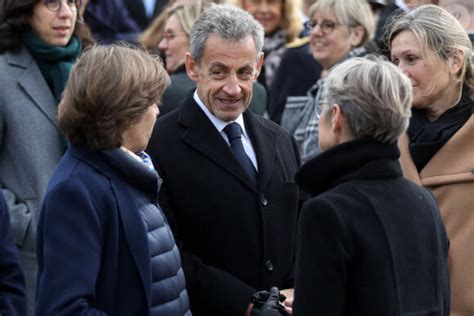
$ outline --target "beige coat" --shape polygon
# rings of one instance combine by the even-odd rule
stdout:
[[[430,189],[437,199],[450,242],[449,263],[450,267],[451,299],[451,316],[474,316],[474,116],[473,114],[463,127],[437,152],[419,174],[408,151],[408,136],[404,135],[399,143],[402,154],[400,160],[404,175],[409,179]]]

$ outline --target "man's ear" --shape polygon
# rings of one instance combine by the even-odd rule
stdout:
[[[194,81],[197,81],[198,75],[197,70],[197,66],[193,58],[189,52],[188,51],[185,55],[185,64],[186,72],[189,78]]]
[[[264,57],[264,53],[262,52],[260,52],[257,58],[257,68],[254,76],[254,80],[256,80],[260,74],[261,70],[263,66]]]

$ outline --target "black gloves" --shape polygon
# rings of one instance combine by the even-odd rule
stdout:
[[[256,293],[252,296],[251,301],[254,304],[251,312],[251,316],[286,316],[287,314],[284,306],[279,302],[283,302],[286,298],[284,295],[280,294],[277,287],[272,287],[269,292],[267,291],[261,291]]]

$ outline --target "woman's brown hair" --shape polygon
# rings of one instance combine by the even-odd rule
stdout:
[[[82,145],[92,150],[96,150],[116,148],[122,145],[122,135],[125,129],[139,121],[149,106],[160,103],[164,91],[169,84],[170,80],[159,58],[153,56],[142,50],[122,45],[110,45],[106,46],[95,46],[85,52],[79,59],[72,69],[62,100],[59,106],[59,125],[71,144]]]

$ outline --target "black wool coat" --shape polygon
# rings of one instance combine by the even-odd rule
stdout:
[[[308,161],[298,172],[296,177],[297,183],[314,197],[304,204],[298,226],[295,285],[294,316],[335,315],[449,315],[449,293],[447,261],[448,241],[436,202],[429,191],[403,178],[398,160],[400,154],[396,145],[384,144],[369,140],[358,140],[341,144]]]
[[[294,175],[299,165],[299,158],[295,144],[290,136],[275,124],[248,111],[244,112],[244,123],[256,153],[258,168],[258,185],[255,187],[223,138],[194,100],[191,92],[180,108],[158,120],[147,151],[150,155],[163,180],[163,185],[159,199],[177,239],[181,244],[183,265],[193,315],[243,316],[251,296],[256,290],[267,289],[274,285],[283,288],[292,287],[294,244],[298,203],[298,190],[294,180]]]

